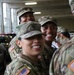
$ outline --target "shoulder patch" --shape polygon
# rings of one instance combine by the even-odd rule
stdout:
[[[74,60],[73,60],[68,64],[68,68],[72,70],[74,73]]]
[[[25,67],[24,67],[18,71],[19,72],[15,74],[17,75],[28,75],[30,71],[30,70]]]

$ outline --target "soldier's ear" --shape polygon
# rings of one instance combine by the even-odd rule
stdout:
[[[16,44],[21,48],[21,44],[20,40],[16,40]]]

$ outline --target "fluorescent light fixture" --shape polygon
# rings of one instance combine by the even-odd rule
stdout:
[[[34,12],[34,14],[41,14],[41,12]]]
[[[26,2],[25,5],[36,5],[38,3],[36,2]]]

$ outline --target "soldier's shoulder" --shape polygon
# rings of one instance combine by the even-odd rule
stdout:
[[[16,62],[18,61],[16,60],[13,61],[7,65],[4,75],[13,75],[10,73],[14,70]]]
[[[16,42],[17,38],[17,36],[16,36],[10,41],[10,45],[14,44]]]
[[[65,50],[70,50],[71,51],[74,47],[74,37],[70,39],[63,47]]]
[[[74,42],[74,38],[73,36],[70,40],[70,42]]]
[[[15,66],[18,62],[18,59],[17,58],[15,59],[12,61],[10,61],[12,62],[8,64],[7,67],[8,68],[10,68],[11,66],[11,68]]]
[[[13,75],[17,74],[16,75],[22,74],[25,75],[23,74],[27,75],[30,71],[30,68],[26,65],[22,64],[22,61],[21,63],[17,57],[16,59],[15,59],[8,65],[6,69],[5,74],[9,75]]]
[[[30,73],[30,70],[31,72],[30,68],[29,68],[25,66],[24,66],[20,68],[19,69],[16,73],[16,75],[22,75],[20,74],[27,75]]]
[[[73,41],[71,40],[66,43],[62,45],[55,51],[53,55],[56,56],[64,54],[64,52],[71,51],[73,49],[74,45]]]

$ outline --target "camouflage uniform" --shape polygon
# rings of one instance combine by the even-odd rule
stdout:
[[[46,44],[46,42],[45,42],[45,44],[44,44],[44,51],[42,52],[42,58],[46,64],[48,68],[50,68],[48,67],[50,62],[50,61],[54,52],[55,51],[54,48]],[[43,27],[46,26],[46,23],[48,23],[49,24],[49,22],[52,23],[54,27],[55,26],[57,28],[56,19],[48,16],[42,16],[41,18],[40,17],[38,21],[41,24],[41,27]],[[52,45],[51,41],[48,41]],[[44,37],[46,34],[44,34]],[[45,29],[47,29],[46,27]],[[44,38],[45,39],[45,38]],[[46,41],[46,40],[45,40]]]
[[[71,40],[59,48],[54,54],[51,61],[49,71],[49,75],[74,75],[74,36]],[[69,0],[69,4],[71,5],[74,4],[74,0]],[[71,9],[73,12],[72,8],[74,8],[74,5]]]
[[[53,56],[50,64],[49,75],[74,75],[74,38],[72,39],[67,43],[59,48],[54,54]]]
[[[59,38],[58,38],[61,45],[66,43],[66,42],[70,40],[70,35],[68,31],[69,30],[62,27],[61,27],[59,29],[58,27],[58,32],[59,36],[58,34]]]
[[[21,49],[17,46],[16,41],[18,39],[16,35],[10,42],[10,45],[9,50],[10,56],[12,60],[16,58],[18,53],[22,52],[21,51]]]
[[[9,52],[10,56],[12,60],[16,58],[18,53],[22,51],[21,50],[17,45],[16,43],[17,37],[16,35],[11,41],[10,43]],[[27,13],[33,13],[33,12],[32,8],[28,7],[22,7],[24,8],[20,8],[17,12],[18,19],[19,18],[24,14]],[[21,24],[17,26],[16,29],[16,34],[17,34],[20,28],[21,28]]]
[[[44,62],[39,59],[38,60],[38,56],[41,52],[41,51],[36,54],[37,55],[34,54],[33,56],[32,52],[30,56],[29,53],[30,49],[29,52],[27,48],[28,53],[26,54],[25,50],[26,52],[25,48],[21,50],[25,52],[24,53],[20,52],[22,53],[18,54],[17,58],[12,61],[7,67],[5,71],[5,74],[3,75],[48,75],[48,70]],[[20,39],[23,39],[22,38],[26,40],[34,36],[39,35],[40,36],[41,34],[41,37],[42,37],[42,34],[40,30],[40,24],[36,22],[29,21],[29,22],[23,24],[23,25],[20,30],[16,36],[18,37],[18,42],[20,40],[21,44],[22,43]],[[41,40],[40,45],[41,47],[39,48],[42,49],[44,48],[43,45],[41,45],[41,42],[43,43],[43,42],[42,38],[41,39],[42,41]],[[34,59],[30,57],[34,57],[35,55],[37,59],[34,61]],[[28,40],[28,43],[30,41],[30,45],[31,43],[33,41]],[[36,43],[37,42],[33,43],[32,45]],[[37,60],[39,61],[36,61]]]
[[[30,59],[30,58],[23,55],[20,56],[22,57],[18,56],[7,68],[7,70],[6,70],[4,75],[21,75],[19,74],[26,75],[48,75],[47,72],[48,74],[47,69],[44,64],[40,61],[38,63],[34,62],[32,62],[34,61]]]
[[[47,66],[50,66],[49,65],[50,61],[55,50],[52,50],[54,49],[48,46],[49,45],[44,44],[44,49],[42,53],[42,58]],[[48,67],[48,68],[49,68],[50,67]]]

